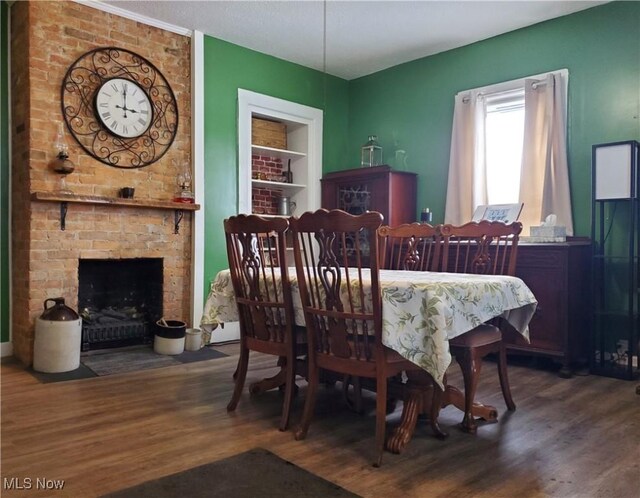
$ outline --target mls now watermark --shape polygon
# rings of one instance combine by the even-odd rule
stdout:
[[[51,479],[40,477],[34,479],[29,477],[22,478],[16,477],[12,477],[8,478],[6,476],[3,480],[3,489],[8,490],[28,490],[32,489],[43,490],[59,490],[64,489],[65,481],[60,479]]]

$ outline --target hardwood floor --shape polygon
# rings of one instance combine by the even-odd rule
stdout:
[[[451,436],[442,442],[432,437],[426,422],[422,422],[403,455],[385,453],[381,469],[373,468],[375,405],[373,397],[365,397],[366,416],[352,413],[342,403],[340,389],[321,388],[315,417],[306,440],[295,442],[291,432],[278,432],[282,396],[277,390],[252,397],[245,391],[235,413],[228,414],[225,407],[231,397],[238,346],[225,346],[228,358],[118,375],[42,385],[17,363],[5,362],[1,368],[2,496],[90,497],[97,496],[232,455],[256,447],[262,447],[363,497],[581,497],[633,498],[640,495],[640,397],[635,392],[636,383],[594,376],[579,376],[562,380],[553,372],[513,365],[508,368],[517,411],[505,412],[494,363],[486,363],[476,398],[498,406],[502,416],[497,424],[481,425],[476,436],[463,433],[455,427],[462,415],[452,407],[443,410],[440,421]],[[7,490],[7,478],[33,478],[40,478],[64,480],[63,490]],[[275,373],[273,358],[252,353],[247,383]],[[300,391],[294,407],[293,423],[299,419],[305,392],[305,381],[299,380]],[[461,377],[454,364],[449,379],[461,386]],[[388,427],[399,423],[400,407],[388,419]]]

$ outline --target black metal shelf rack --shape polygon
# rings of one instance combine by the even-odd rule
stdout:
[[[590,368],[592,373],[605,376],[631,380],[639,377],[640,371],[639,345],[640,333],[640,182],[638,170],[640,148],[637,141],[593,145],[592,156],[593,188],[591,236],[593,241],[593,268],[591,354]],[[629,151],[628,163],[620,166],[625,182],[628,167],[628,185],[623,182],[601,188],[598,181],[607,183],[608,179],[600,180],[597,175],[606,175],[610,166],[597,165],[597,161],[609,157],[621,159]],[[613,152],[612,156],[601,155],[603,148],[616,147],[617,152],[612,149],[605,150],[606,154]],[[611,167],[618,167],[613,160]]]

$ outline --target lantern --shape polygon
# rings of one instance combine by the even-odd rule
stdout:
[[[370,135],[366,144],[363,145],[361,149],[361,167],[368,167],[377,166],[382,164],[382,147],[378,144],[376,135]]]

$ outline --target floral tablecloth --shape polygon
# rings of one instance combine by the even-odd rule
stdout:
[[[441,385],[447,368],[451,362],[448,340],[467,332],[492,318],[502,316],[528,340],[528,324],[536,308],[537,302],[529,288],[517,277],[428,272],[380,270],[380,280],[382,297],[383,343],[409,360],[425,369]],[[222,270],[212,282],[201,322],[202,326],[238,321],[238,313],[229,270]],[[294,268],[289,268],[297,324],[305,325]]]

